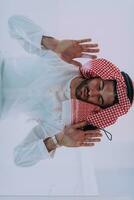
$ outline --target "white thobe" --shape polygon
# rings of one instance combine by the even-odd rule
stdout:
[[[50,137],[57,134],[64,129],[64,122],[62,117],[63,103],[70,98],[70,83],[73,78],[79,75],[79,71],[78,68],[63,61],[54,53],[51,51],[41,47],[41,42],[42,36],[46,34],[39,26],[35,24],[30,20],[22,16],[14,16],[9,19],[9,29],[11,36],[17,39],[18,41],[27,52],[32,53],[39,56],[33,56],[32,58],[12,59],[3,58],[0,53],[0,62],[1,72],[0,81],[1,95],[0,104],[1,118],[3,118],[8,114],[13,114],[17,112],[26,112],[30,117],[35,119],[38,121],[38,125],[34,127],[26,138],[22,142],[22,143],[15,147],[14,153],[15,163],[20,166],[30,166],[37,163],[39,160],[53,157],[54,154],[48,153],[47,149],[43,141],[45,138]]]

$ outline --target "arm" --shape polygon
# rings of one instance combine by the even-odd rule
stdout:
[[[12,16],[11,18],[10,16],[8,23],[9,27],[9,31],[12,37],[18,40],[21,45],[27,52],[35,54],[42,56],[45,55],[48,49],[56,53],[61,59],[70,64],[81,66],[81,63],[73,59],[82,57],[83,58],[96,58],[96,55],[92,55],[88,53],[95,53],[99,52],[98,45],[99,44],[91,44],[91,39],[75,40],[58,40],[52,37],[46,36],[46,34],[44,34],[44,30],[39,26],[37,25],[31,20],[25,17],[21,16]]]
[[[46,34],[45,33],[43,29],[39,26],[36,24],[31,20],[23,16],[15,15],[11,17],[10,17],[8,21],[9,32],[12,38],[17,39],[17,40],[24,49],[29,53],[32,53],[41,56],[45,55],[47,51],[47,48],[44,47],[42,50],[41,42],[42,36]]]
[[[48,137],[47,134],[44,138],[44,133],[42,128],[39,126],[35,126],[32,130],[29,135],[25,138],[23,142],[15,148],[15,152],[14,157],[15,155],[15,161],[16,165],[24,167],[30,166],[35,164],[42,159],[53,158],[53,157],[52,153],[56,150],[57,146],[53,140],[52,137]],[[99,130],[89,131],[84,131],[80,129],[87,124],[84,122],[82,122],[77,124],[69,126],[64,128],[63,132],[61,132],[55,135],[57,142],[59,146],[72,147],[90,146],[94,146],[96,142],[100,142],[100,137],[103,135],[101,135]]]
[[[44,131],[41,126],[37,125],[32,129],[28,135],[19,145],[15,147],[14,152],[14,160],[16,165],[23,167],[31,166],[35,164],[39,161],[43,159],[51,158],[51,155],[49,154],[47,149],[45,145],[44,144],[43,140],[44,140],[48,137],[46,133],[44,133]]]

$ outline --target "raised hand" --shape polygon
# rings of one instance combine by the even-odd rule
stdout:
[[[60,56],[60,58],[69,63],[77,66],[81,66],[81,63],[73,59],[78,58],[89,58],[94,59],[98,57],[95,54],[99,52],[98,45],[99,44],[91,43],[91,39],[82,39],[80,40],[64,40],[58,41],[57,45],[54,51]]]
[[[61,133],[57,135],[56,136],[58,142],[61,146],[72,147],[90,146],[94,146],[96,142],[100,142],[102,140],[100,139],[102,135],[98,129],[97,130],[93,130],[83,131],[82,128],[88,123],[84,122],[80,122],[80,123],[75,124],[64,128],[63,133]]]
[[[100,52],[99,51],[98,44],[94,43],[91,43],[91,39],[72,40],[58,40],[52,37],[48,36],[43,36],[42,39],[41,43],[44,47],[53,51],[63,60],[68,63],[81,67],[82,65],[81,63],[73,59],[78,58],[89,58],[93,59],[97,58],[96,53]]]

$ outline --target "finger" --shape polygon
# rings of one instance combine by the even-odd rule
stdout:
[[[99,49],[83,49],[83,53],[84,52],[97,53],[101,50]]]
[[[87,130],[89,131],[84,131],[85,133],[84,134],[85,138],[89,138],[98,137],[102,137],[103,136],[100,130]]]
[[[97,129],[93,130],[87,130],[85,131],[85,135],[89,136],[92,135],[102,135],[101,132],[101,130],[100,129]]]
[[[78,44],[79,43],[90,42],[91,40],[91,38],[87,38],[87,39],[76,40]]]
[[[102,137],[103,135],[99,133],[89,133],[84,137],[87,138],[91,138],[98,137]]]
[[[87,126],[87,122],[85,120],[84,122],[80,122],[73,125],[74,128],[79,128],[80,129],[84,127],[86,124]],[[83,132],[84,132],[84,131],[83,130]]]
[[[96,59],[97,57],[98,56],[94,55],[82,53],[80,56],[82,58],[87,58]]]
[[[100,142],[102,140],[99,138],[88,138],[90,139],[85,139],[84,142]]]
[[[85,147],[90,146],[91,147],[95,145],[94,143],[84,143],[84,142],[79,145]]]
[[[96,137],[100,137],[104,136],[100,133],[89,133],[91,134],[87,134],[83,135],[86,136],[84,137],[88,139],[91,138]]]
[[[68,62],[70,63],[70,64],[81,67],[83,65],[79,62],[74,60],[72,60]]]
[[[98,47],[98,44],[82,44],[82,46],[81,44],[82,48],[91,48]]]

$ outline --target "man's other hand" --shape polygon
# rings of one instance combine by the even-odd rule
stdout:
[[[82,128],[88,123],[84,122],[81,122],[74,125],[71,125],[64,128],[63,132],[57,135],[56,136],[58,142],[61,146],[72,147],[91,146],[94,146],[96,142],[100,142],[101,140],[102,135],[98,129],[94,130],[83,131]]]

